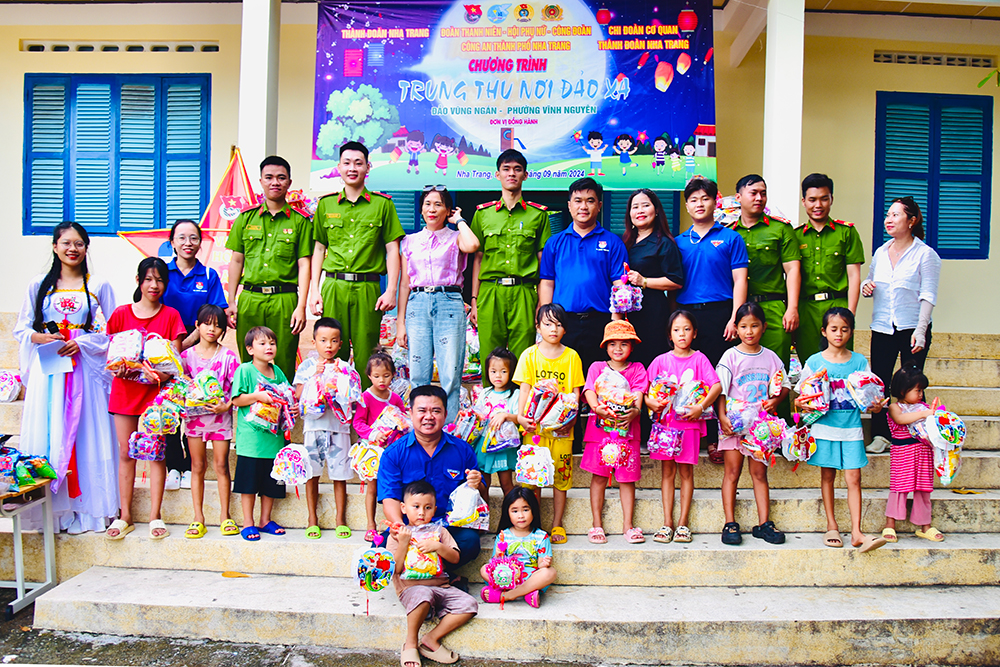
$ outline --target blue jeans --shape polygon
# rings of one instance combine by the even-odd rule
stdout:
[[[459,410],[459,395],[465,358],[466,326],[464,303],[461,293],[449,292],[426,293],[422,292],[411,292],[406,305],[406,329],[408,338],[411,387],[418,387],[431,383],[434,359],[437,359],[439,383],[448,395],[447,408],[447,422],[453,422]]]

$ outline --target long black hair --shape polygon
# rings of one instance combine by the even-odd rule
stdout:
[[[137,271],[138,284],[133,295],[133,301],[137,303],[141,300],[142,294],[141,289],[141,285],[150,270],[156,270],[164,284],[164,291],[169,283],[169,269],[166,263],[158,257],[147,257],[140,261]]]
[[[498,531],[509,529],[513,527],[509,512],[511,505],[519,499],[523,499],[527,502],[532,513],[532,519],[530,527],[532,531],[541,530],[541,518],[539,504],[537,499],[532,491],[525,487],[515,486],[503,499]]]
[[[44,333],[44,300],[54,289],[61,274],[62,263],[58,256],[53,248],[51,267],[39,286],[36,294],[34,306],[34,319],[32,327],[36,332]],[[90,243],[89,235],[82,225],[72,221],[64,221],[55,226],[53,230],[52,241],[54,247],[62,236],[68,230],[74,230],[79,234],[85,245],[84,259],[81,265],[83,276],[83,286],[88,308],[87,318],[84,330],[90,332],[93,324],[93,315],[92,304],[88,286],[88,269],[86,257],[86,252]]]

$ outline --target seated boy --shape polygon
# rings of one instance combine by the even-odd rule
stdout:
[[[393,581],[397,593],[407,613],[407,633],[401,656],[402,667],[420,667],[420,656],[445,664],[455,663],[460,657],[440,644],[443,637],[468,622],[478,611],[478,603],[472,596],[450,585],[441,559],[455,564],[461,555],[456,543],[444,526],[431,523],[436,513],[436,494],[432,485],[424,480],[409,483],[404,490],[401,510],[410,525],[392,524],[386,548],[394,555],[396,566]],[[418,640],[421,624],[432,614],[440,619],[439,624]]]

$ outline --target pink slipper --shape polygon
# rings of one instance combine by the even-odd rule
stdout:
[[[525,602],[530,606],[537,609],[540,605],[540,596],[539,591],[536,590],[531,592],[524,596]]]
[[[503,592],[500,590],[486,585],[481,590],[481,599],[486,603],[497,604],[501,602]]]

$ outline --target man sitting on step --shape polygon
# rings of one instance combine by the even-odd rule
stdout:
[[[443,431],[446,417],[447,394],[439,386],[426,385],[412,389],[410,396],[410,413],[414,430],[387,447],[381,457],[377,482],[378,500],[382,505],[384,515],[390,524],[404,524],[404,518],[401,509],[404,489],[412,482],[426,480],[434,489],[438,501],[434,519],[443,519],[448,509],[448,497],[462,482],[478,490],[485,496],[486,492],[473,450],[469,444]],[[480,536],[477,530],[449,525],[448,530],[458,546],[460,556],[457,562],[447,564],[446,569],[452,572],[474,559],[480,552]]]

